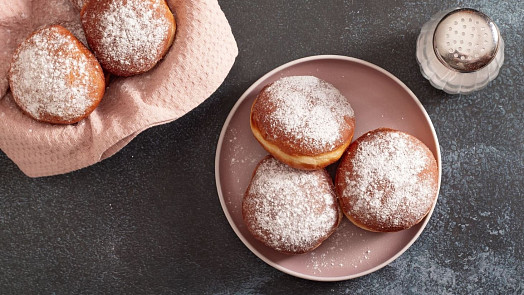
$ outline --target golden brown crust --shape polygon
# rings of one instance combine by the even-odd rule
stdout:
[[[315,170],[324,168],[329,165],[338,161],[352,140],[352,136],[337,149],[325,153],[314,155],[302,155],[298,153],[289,154],[282,150],[277,142],[273,143],[265,139],[261,131],[251,119],[251,129],[254,136],[264,149],[274,156],[276,158],[294,168],[308,170]],[[354,126],[353,122],[352,126]]]
[[[418,139],[406,133],[387,128],[379,128],[363,135],[351,144],[343,156],[338,167],[335,180],[336,190],[343,213],[353,224],[365,230],[377,232],[391,232],[407,229],[418,223],[428,214],[437,198],[438,184],[438,169],[436,161],[430,150]]]
[[[323,168],[337,161],[351,142],[354,133],[355,121],[353,111],[346,98],[332,85],[315,77],[307,76],[291,76],[282,78],[264,87],[256,98],[251,108],[250,117],[250,126],[254,136],[267,151],[281,161],[295,168],[309,170]],[[327,138],[325,134],[333,134]],[[293,100],[287,104],[286,100]],[[295,112],[294,108],[301,110]]]
[[[174,40],[176,28],[176,24],[173,14],[164,0],[90,0],[81,11],[81,18],[87,41],[104,69],[112,74],[119,76],[130,76],[146,72],[153,68],[167,53]]]
[[[92,53],[67,29],[59,25],[51,25],[40,29],[34,32],[22,43],[14,54],[9,73],[9,82],[14,100],[25,114],[39,121],[56,124],[72,124],[80,121],[85,118],[98,106],[105,92],[105,81],[103,72],[98,62]],[[36,74],[30,75],[35,69],[47,73],[52,73],[52,80],[43,81],[50,76]],[[64,84],[63,88],[57,87],[56,83]],[[68,101],[78,101],[83,103],[73,104]],[[38,109],[31,106],[34,104],[40,104]],[[75,87],[83,91],[70,91]],[[60,101],[52,105],[45,102]],[[57,104],[60,112],[52,111],[57,109]],[[46,56],[45,63],[42,56]],[[33,79],[26,80],[28,76]],[[30,60],[31,56],[36,60]],[[59,105],[62,99],[63,104]]]

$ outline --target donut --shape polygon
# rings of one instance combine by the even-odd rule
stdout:
[[[9,73],[9,84],[15,102],[24,113],[39,121],[58,124],[70,124],[78,122],[90,114],[100,102],[104,94],[105,88],[105,80],[102,69],[94,56],[70,31],[59,25],[53,25],[44,27],[36,31],[20,44],[14,54]]]
[[[157,63],[168,51],[174,39],[176,25],[173,15],[164,0],[89,0],[81,11],[81,20],[89,46],[93,51],[103,68],[110,73],[119,76],[131,76],[145,72],[154,67]]]
[[[325,169],[311,171],[296,169],[289,166],[268,155],[258,163],[243,199],[242,206],[243,219],[248,229],[255,238],[267,246],[282,253],[291,254],[299,254],[311,251],[317,247],[334,232],[343,216],[338,205],[336,196],[331,179]]]
[[[376,232],[392,232],[407,229],[420,222],[430,211],[437,199],[438,185],[438,169],[436,160],[430,150],[418,138],[403,132],[386,128],[379,128],[363,135],[350,145],[342,158],[337,169],[335,181],[337,195],[343,212],[352,223],[365,230]]]
[[[289,76],[280,79],[264,87],[255,99],[251,109],[250,118],[250,124],[253,135],[267,151],[279,160],[295,168],[309,170],[320,169],[339,160],[345,150],[352,140],[355,125],[354,112],[346,97],[336,88],[332,84],[313,76]]]

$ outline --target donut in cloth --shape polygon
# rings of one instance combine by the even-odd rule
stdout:
[[[18,47],[13,57],[9,74],[9,82],[14,100],[24,113],[37,120],[50,123],[61,124],[70,124],[78,122],[87,116],[95,109],[102,99],[105,89],[105,79],[102,69],[94,56],[70,31],[59,25],[52,25],[40,29],[35,32]]]
[[[81,20],[89,46],[93,51],[103,68],[112,74],[119,76],[131,76],[145,72],[154,67],[157,63],[168,51],[174,39],[176,26],[174,18],[172,13],[164,0],[91,0],[86,3],[81,12]]]
[[[429,212],[436,201],[438,188],[438,169],[436,160],[430,150],[419,140],[413,136],[400,131],[384,128],[379,128],[363,135],[353,142],[343,156],[336,173],[336,189],[342,209],[347,218],[357,226],[369,231],[380,232],[391,232],[407,229],[420,222]]]
[[[292,168],[271,156],[266,156],[257,166],[243,199],[242,208],[243,218],[247,227],[254,237],[269,247],[286,254],[299,254],[311,251],[317,247],[335,231],[343,215],[339,208],[331,179],[325,169],[309,171]]]
[[[322,168],[338,160],[352,140],[355,124],[354,113],[348,100],[332,84],[313,76],[288,76],[280,79],[264,87],[255,100],[251,108],[250,121],[251,129],[255,137],[268,152],[281,161],[295,168],[310,170]]]

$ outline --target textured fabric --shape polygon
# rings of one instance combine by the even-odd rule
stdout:
[[[19,167],[27,176],[36,177],[65,173],[94,164],[116,153],[142,131],[150,127],[175,120],[200,104],[218,88],[230,71],[238,52],[237,46],[228,23],[217,2],[212,0],[176,1],[167,1],[175,16],[177,27],[175,41],[165,58],[152,70],[144,74],[127,78],[116,78],[110,82],[100,105],[89,117],[74,125],[55,125],[38,122],[23,114],[14,102],[7,84],[7,73],[12,55],[18,44],[39,26],[52,23],[63,23],[78,28],[79,13],[68,0],[37,1],[21,0],[0,0],[0,40],[8,40],[0,43],[0,126],[0,147]]]

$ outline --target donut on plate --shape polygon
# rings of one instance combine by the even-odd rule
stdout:
[[[438,169],[436,160],[430,150],[419,140],[413,136],[400,131],[384,128],[379,128],[363,135],[353,142],[345,153],[337,169],[335,184],[338,197],[344,214],[357,226],[366,230],[377,232],[391,232],[407,229],[420,222],[429,212],[437,199],[438,183]]]
[[[268,152],[281,161],[295,168],[310,170],[322,168],[338,160],[352,140],[355,124],[354,113],[348,100],[331,84],[314,76],[288,76],[280,79],[264,87],[255,100],[251,108],[250,121],[251,129],[255,137]]]
[[[119,76],[129,76],[139,74],[147,71],[154,67],[157,63],[168,51],[174,39],[176,24],[172,13],[164,0],[89,0],[81,11],[81,20],[89,46],[93,51],[103,68],[112,74]]]
[[[59,124],[70,124],[80,121],[91,113],[97,106],[103,97],[105,89],[105,78],[102,70],[94,55],[69,31],[60,25],[52,25],[40,29],[35,32],[18,47],[14,54],[9,73],[9,84],[14,100],[23,112],[35,119],[44,122]]]
[[[271,156],[267,156],[260,161],[255,170],[242,202],[242,211],[245,224],[254,237],[269,247],[280,252],[290,254],[298,254],[308,252],[316,248],[334,232],[343,216],[338,205],[331,178],[324,169],[312,171],[301,170],[290,167]]]

